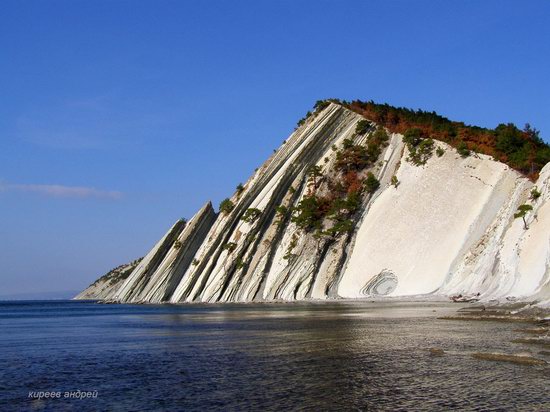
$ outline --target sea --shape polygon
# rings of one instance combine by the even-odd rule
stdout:
[[[444,302],[350,302],[342,301],[295,303],[152,305],[109,305],[83,301],[0,301],[0,411],[342,411],[353,410],[376,411],[550,411],[550,367],[474,359],[472,352],[527,353],[550,361],[544,351],[512,342],[523,324],[439,319],[455,312],[460,306]]]

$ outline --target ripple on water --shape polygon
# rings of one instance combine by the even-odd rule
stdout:
[[[509,325],[505,323],[445,321],[434,316],[453,311],[457,307],[438,303],[350,303],[204,306],[135,306],[97,305],[71,302],[50,307],[46,304],[25,305],[19,314],[16,306],[0,306],[0,363],[8,366],[2,369],[0,410],[80,408],[86,410],[239,410],[243,409],[276,410],[286,409],[325,410],[356,409],[383,410],[543,410],[550,407],[548,388],[548,368],[479,360],[470,356],[474,352],[507,353],[515,347],[512,341],[517,335]],[[27,397],[30,390],[79,390],[98,390],[98,398],[89,400],[52,400],[30,401]],[[430,347],[444,350],[443,356],[431,356]]]

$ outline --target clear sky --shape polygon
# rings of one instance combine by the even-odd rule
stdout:
[[[452,119],[488,127],[504,122],[535,125],[547,141],[550,133],[550,1],[361,1],[311,0],[233,1],[1,0],[0,13],[0,295],[82,289],[110,268],[143,255],[177,218],[190,217],[208,199],[218,204],[277,148],[312,104],[320,98],[362,99],[436,111]]]

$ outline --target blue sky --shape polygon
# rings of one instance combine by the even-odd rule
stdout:
[[[351,100],[356,98],[436,111],[450,118],[492,128],[501,122],[530,123],[541,130],[546,141],[550,134],[550,1],[300,1],[166,1],[2,0],[0,6],[0,295],[81,289],[114,266],[143,255],[176,219],[190,216],[210,198],[216,205],[270,155],[317,99],[332,97]]]

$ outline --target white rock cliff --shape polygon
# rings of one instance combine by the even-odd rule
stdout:
[[[178,221],[126,278],[111,282],[105,277],[78,295],[76,299],[108,299],[123,302],[211,302],[353,298],[372,296],[451,295],[478,295],[481,300],[514,298],[550,305],[550,164],[544,168],[535,184],[542,195],[534,200],[529,198],[533,183],[506,165],[480,153],[464,158],[444,142],[435,141],[445,154],[431,156],[425,165],[418,166],[407,161],[408,151],[400,135],[393,133],[376,162],[358,173],[362,179],[371,171],[381,184],[375,192],[361,195],[356,213],[349,213],[350,228],[328,236],[319,236],[300,227],[287,210],[292,210],[314,190],[327,196],[335,179],[335,165],[346,142],[364,146],[376,128],[374,124],[366,134],[354,133],[361,116],[337,104],[332,104],[309,117],[230,200],[234,206],[230,212],[216,214],[209,202],[187,223]],[[527,231],[522,220],[514,218],[518,205],[531,203],[534,209],[526,215]],[[311,177],[311,166],[318,166],[318,177]],[[331,225],[326,218],[321,227],[325,229]]]

